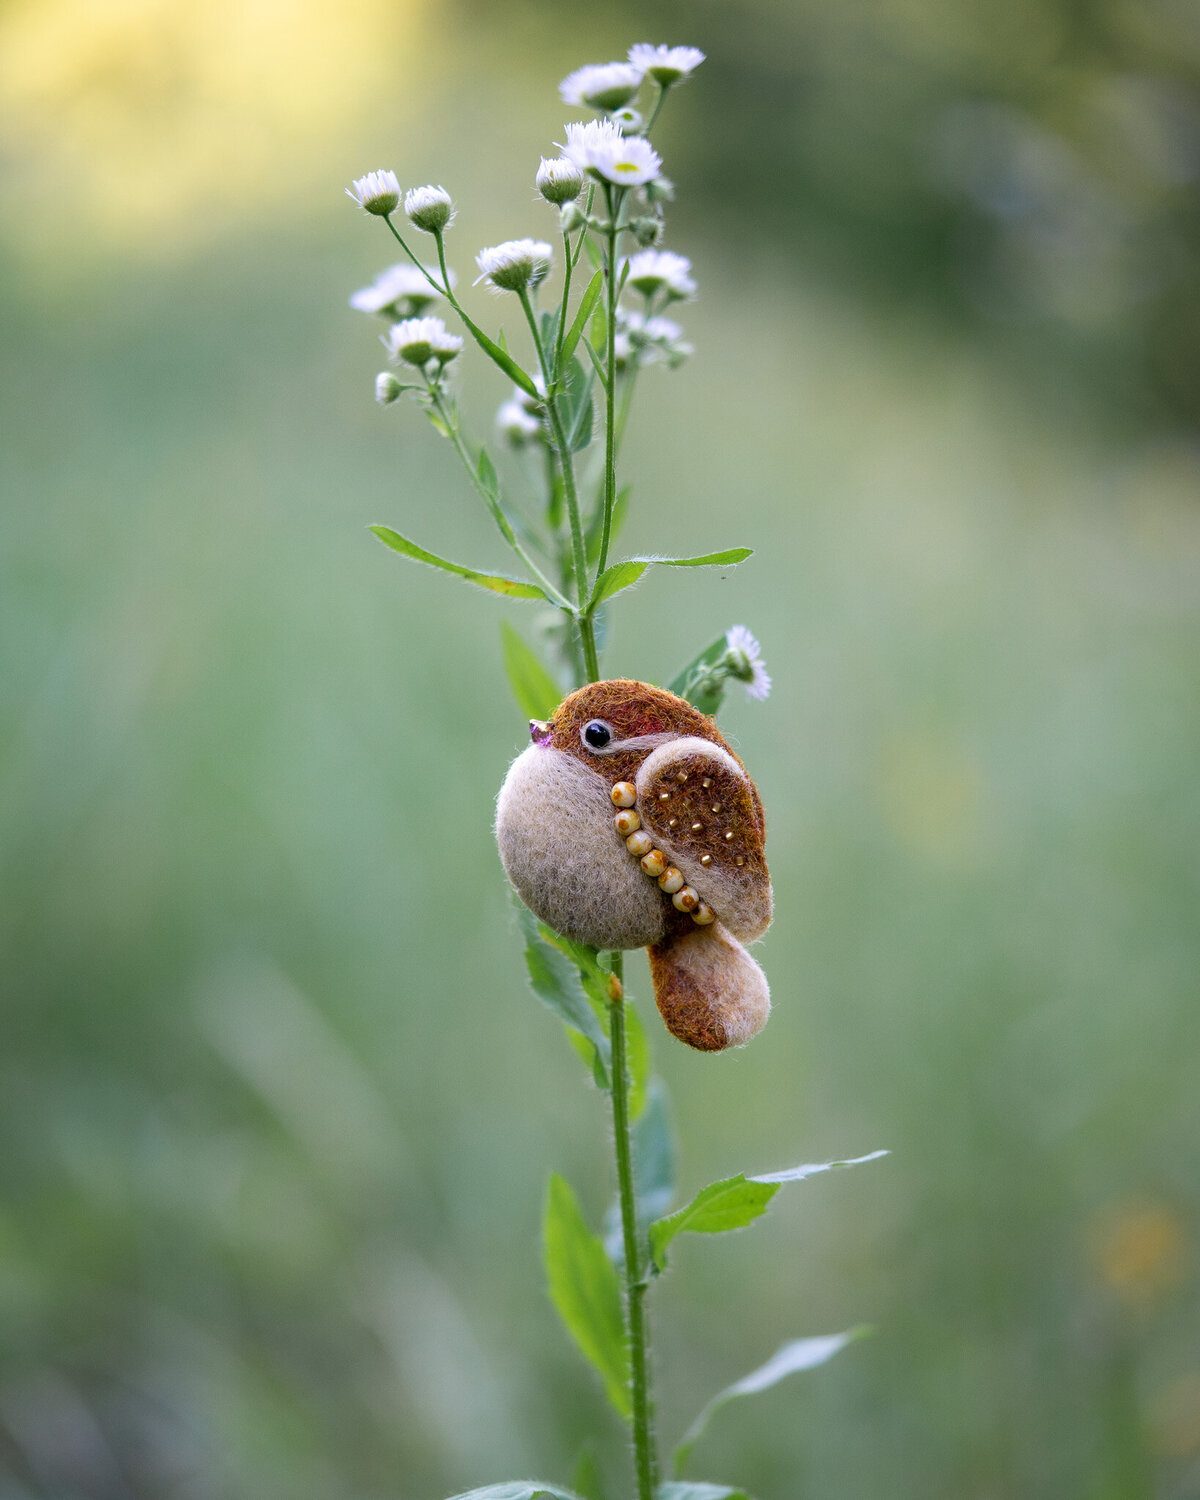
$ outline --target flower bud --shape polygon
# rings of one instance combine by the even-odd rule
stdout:
[[[375,379],[375,399],[379,405],[389,405],[396,401],[402,393],[404,387],[395,375],[387,371],[378,373]]]
[[[572,201],[564,204],[560,210],[559,221],[561,230],[565,233],[570,233],[586,224],[586,214],[577,202]]]
[[[498,410],[496,420],[499,429],[514,447],[520,447],[543,437],[543,424],[539,419],[528,412],[519,400],[513,399],[504,403]]]
[[[525,238],[482,249],[475,258],[481,273],[477,280],[488,280],[496,290],[520,291],[538,286],[548,276],[552,262],[552,249],[548,243]]]
[[[658,177],[646,183],[644,190],[647,202],[653,205],[659,203],[670,202],[674,200],[674,186],[671,180],[662,176]]]
[[[610,117],[619,127],[623,135],[629,135],[639,133],[643,123],[643,117],[640,112],[630,106],[626,106],[620,109],[613,111]]]
[[[584,185],[583,173],[576,163],[564,156],[553,159],[542,158],[535,180],[535,185],[544,198],[552,204],[561,205],[578,197]]]
[[[463,341],[461,337],[449,333],[440,317],[425,317],[407,319],[393,326],[388,335],[388,347],[392,357],[421,369],[432,359],[436,359],[439,365],[445,365],[461,351]]]
[[[393,213],[399,204],[401,191],[395,172],[381,169],[367,174],[363,177],[355,180],[347,192],[369,214],[385,217]]]
[[[449,194],[440,186],[427,185],[409,190],[405,197],[405,212],[415,227],[430,233],[440,233],[450,222],[453,216],[453,205]]]
[[[653,247],[661,236],[662,226],[662,221],[654,217],[644,216],[632,221],[630,228],[639,246],[644,247]]]

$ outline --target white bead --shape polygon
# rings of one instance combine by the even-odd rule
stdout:
[[[631,834],[626,840],[626,847],[629,853],[639,858],[649,852],[653,846],[653,842],[649,835],[642,829]]]
[[[667,867],[667,858],[659,849],[652,849],[640,859],[641,867],[647,876],[656,879],[662,875]]]
[[[681,871],[672,866],[668,866],[658,880],[659,887],[666,893],[672,895],[681,890],[684,884],[684,878]]]
[[[611,800],[616,807],[625,809],[634,807],[637,798],[636,787],[631,783],[624,780],[615,784],[611,791]]]
[[[617,814],[614,819],[614,825],[617,831],[622,837],[627,837],[641,827],[641,821],[637,812],[632,810],[626,810]]]
[[[692,919],[695,924],[702,926],[709,925],[715,922],[715,913],[702,900],[692,915]]]
[[[676,909],[682,912],[693,913],[700,905],[700,898],[694,888],[686,885],[672,896],[672,902]]]

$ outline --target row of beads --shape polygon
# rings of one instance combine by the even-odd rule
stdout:
[[[663,852],[653,847],[653,841],[641,827],[640,816],[633,809],[637,795],[635,786],[628,782],[618,782],[613,787],[610,799],[620,810],[614,820],[615,829],[623,839],[630,854],[637,858],[644,873],[656,881],[660,889],[669,894],[676,909],[690,914],[697,925],[711,925],[715,920],[715,914],[691,886],[686,885],[681,871],[669,864]]]

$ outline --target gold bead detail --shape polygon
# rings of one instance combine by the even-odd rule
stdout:
[[[665,801],[669,800],[670,792],[665,790],[659,793],[659,801]]]
[[[656,880],[663,874],[667,867],[667,858],[659,849],[652,849],[640,859],[641,868],[647,876]]]
[[[701,926],[710,925],[716,921],[715,914],[707,904],[702,901],[692,915],[692,919],[694,923]]]
[[[688,771],[682,770],[677,773],[677,780],[681,783],[686,782],[688,778]]]
[[[731,831],[725,831],[724,837],[726,841],[731,841],[734,837],[734,833]]]
[[[616,807],[624,809],[632,808],[636,802],[637,796],[635,784],[626,781],[620,781],[614,785],[611,791],[611,800]]]
[[[712,782],[710,778],[704,778],[701,784],[703,789],[710,789],[712,785]]]
[[[630,809],[618,813],[614,819],[614,825],[617,831],[622,837],[626,837],[640,828],[641,821],[637,811]]]
[[[693,913],[698,909],[701,903],[697,892],[691,887],[686,885],[672,896],[672,902],[675,908],[682,912]]]
[[[700,862],[703,866],[707,867],[712,864],[712,855],[707,853],[700,857]]]
[[[735,864],[739,867],[743,867],[745,863],[745,860],[743,856],[740,855],[736,857]]]
[[[718,801],[718,803],[713,804],[711,810],[714,815],[719,813],[721,810],[721,805]]]
[[[668,827],[675,828],[678,824],[678,819],[673,817],[668,820]]]
[[[625,842],[629,853],[639,858],[650,851],[653,846],[653,842],[649,835],[643,830],[638,830],[629,835]]]
[[[669,865],[658,880],[658,885],[665,893],[672,895],[681,890],[685,882],[681,871],[675,867]]]
[[[696,832],[702,831],[703,825],[701,821],[696,821],[691,826],[691,831]]]

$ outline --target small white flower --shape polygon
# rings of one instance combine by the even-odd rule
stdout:
[[[735,625],[726,632],[727,652],[725,661],[731,675],[746,684],[747,697],[765,701],[770,692],[772,683],[763,663],[759,643],[744,625]]]
[[[518,291],[539,285],[546,279],[552,264],[552,248],[548,243],[525,238],[482,249],[475,258],[481,274],[476,281],[487,279],[495,289]]]
[[[639,186],[656,178],[662,166],[661,159],[644,137],[623,137],[619,126],[609,119],[582,123],[574,122],[566,126],[565,154],[593,176],[621,186]]]
[[[560,96],[565,103],[574,107],[585,106],[607,111],[619,108],[633,98],[641,85],[643,70],[626,62],[614,62],[606,64],[587,65],[576,70],[563,79],[559,87]]]
[[[635,44],[629,48],[628,56],[630,64],[642,74],[648,74],[664,88],[684,79],[705,60],[705,54],[697,48],[685,46],[671,47],[646,44]]]
[[[450,196],[442,186],[427,185],[408,190],[404,202],[405,213],[414,226],[427,232],[436,233],[446,228],[453,218],[453,204]]]
[[[611,118],[619,127],[624,135],[636,134],[640,131],[643,124],[643,116],[639,111],[628,105],[612,112]]]
[[[463,339],[459,336],[449,333],[441,319],[436,317],[409,318],[393,326],[386,339],[386,344],[393,359],[398,359],[420,368],[435,358],[443,365],[456,356],[462,349]]]
[[[664,288],[671,298],[680,300],[694,296],[697,285],[690,275],[691,265],[689,258],[673,252],[648,249],[636,254],[629,259],[628,284],[648,296]]]
[[[648,182],[657,176],[662,164],[661,158],[645,138],[635,136],[621,139],[615,144],[607,144],[593,154],[592,171],[609,182],[622,186],[637,186]]]
[[[404,263],[391,266],[380,274],[371,285],[353,293],[348,301],[354,309],[370,313],[395,313],[397,317],[409,317],[418,315],[440,295],[416,266]],[[435,281],[440,282],[441,274],[439,268],[427,267]],[[455,277],[451,271],[450,284],[454,285]]]
[[[522,387],[514,385],[512,400],[516,401],[528,414],[538,416],[544,413],[546,404],[545,395],[546,389],[544,379],[540,373],[536,373],[532,377],[535,388],[538,394],[533,396]]]
[[[683,328],[672,319],[662,316],[645,317],[641,312],[635,310],[629,311],[621,309],[619,315],[620,324],[632,334],[635,343],[647,343],[670,344],[678,342],[683,337]]]
[[[401,191],[396,174],[389,170],[380,169],[355,180],[346,191],[365,211],[373,215],[386,216],[395,211],[399,204]]]
[[[399,380],[391,372],[386,371],[378,373],[375,380],[375,400],[381,405],[389,405],[396,401],[402,393],[403,388]]]
[[[514,398],[502,404],[497,413],[496,425],[514,446],[521,446],[544,437],[543,424],[537,417],[529,413],[518,399]]]
[[[552,204],[561,205],[577,198],[584,185],[583,174],[578,164],[568,157],[559,157],[551,159],[542,158],[535,179],[535,185],[543,197]]]
[[[617,369],[622,370],[627,366],[634,353],[633,343],[628,332],[622,330],[614,334],[614,362]]]

